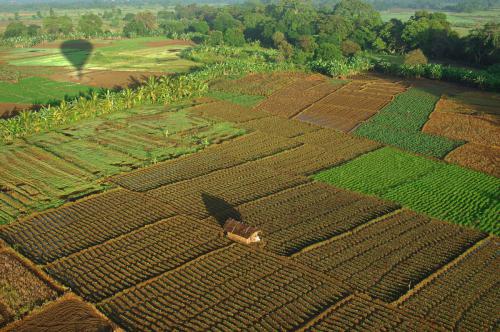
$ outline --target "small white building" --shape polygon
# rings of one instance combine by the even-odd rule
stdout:
[[[234,241],[239,242],[243,244],[248,244],[260,242],[261,240],[260,236],[261,230],[258,229],[252,226],[246,225],[234,219],[230,218],[225,222],[224,226],[224,230],[228,237],[230,239]]]

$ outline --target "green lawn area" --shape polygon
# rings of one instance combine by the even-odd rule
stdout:
[[[172,45],[151,47],[146,44],[152,42],[164,41],[166,38],[156,37],[145,37],[141,38],[117,40],[108,45],[96,47],[92,50],[87,50],[75,49],[74,52],[65,51],[74,59],[87,59],[83,69],[108,70],[143,71],[184,72],[197,65],[195,62],[183,59],[181,59],[179,55],[181,51],[190,46],[182,45]],[[58,49],[29,48],[25,49],[17,49],[2,57],[10,64],[16,66],[50,66],[73,67],[73,63]],[[96,40],[91,40],[90,42],[97,45],[102,44],[104,41]]]
[[[380,112],[357,128],[354,133],[357,135],[378,141],[385,144],[392,145],[413,152],[439,158],[443,158],[451,151],[465,142],[452,140],[444,137],[422,133],[421,129],[427,121],[429,116],[433,111],[436,104],[440,97],[440,93],[433,91],[428,91],[417,88],[411,88],[407,91],[397,96],[394,101],[381,110]]]
[[[500,213],[500,200],[498,194],[500,186],[500,179],[454,165],[432,160],[407,153],[390,147],[386,147],[363,155],[343,165],[322,172],[314,176],[316,180],[328,183],[338,187],[376,196],[399,203],[406,207],[433,217],[459,224],[472,227],[498,235],[500,234],[500,226],[498,222],[498,217]]]
[[[89,93],[93,88],[90,87],[68,82],[59,82],[40,77],[29,77],[20,79],[17,83],[3,82],[0,81],[0,102],[20,103],[31,104],[46,104],[51,102],[63,100],[66,97],[74,97],[79,95],[80,93],[85,94]]]

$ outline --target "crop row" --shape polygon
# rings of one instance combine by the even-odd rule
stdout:
[[[281,116],[282,117],[291,118],[307,107],[338,89],[341,85],[335,85],[320,77],[318,78],[313,77],[308,80],[301,80],[286,87],[278,91],[259,104],[255,109],[259,111],[264,111]]]
[[[413,155],[390,148],[384,148],[361,156],[347,163],[315,175],[315,179],[343,188],[377,196],[397,202],[416,211],[425,213],[433,217],[472,227],[499,235],[498,212],[500,208],[500,203],[497,197],[497,192],[500,185],[500,180],[488,175],[448,164]]]
[[[272,114],[265,112],[257,112],[231,102],[223,101],[214,102],[198,105],[189,109],[192,114],[206,118],[236,123],[241,123],[270,116]]]
[[[373,219],[381,216],[398,208],[395,204],[385,202],[365,196],[351,193],[318,183],[310,183],[247,203],[237,207],[238,212],[245,223],[257,227],[263,231],[266,250],[282,255],[291,255],[310,245],[320,242],[353,229]]]
[[[92,302],[98,302],[138,283],[173,269],[214,250],[230,244],[231,242],[222,237],[222,228],[217,228],[198,220],[187,217],[177,216],[140,229],[129,234],[77,253],[48,265],[45,268],[47,272],[67,285],[75,292]]]
[[[216,146],[210,147],[200,152],[167,162],[159,164],[120,176],[114,178],[113,182],[132,190],[141,191],[149,190],[179,181],[189,179],[215,171],[234,166],[250,161],[266,157],[300,145],[302,143],[275,136],[257,132]]]
[[[499,241],[497,237],[491,236],[465,256],[456,264],[437,276],[424,286],[414,292],[400,304],[401,308],[420,316],[436,322],[450,330],[463,331],[493,331],[497,329],[500,315],[496,309],[500,297],[499,278],[498,271],[500,267],[499,246]]]
[[[338,106],[334,104],[319,103],[315,103],[304,111],[297,115],[296,119],[305,122],[314,124],[321,127],[330,128],[345,132],[349,132],[361,122],[370,118],[374,113],[369,111],[353,108]]]
[[[196,216],[200,218],[204,218],[214,213],[207,202],[208,197],[213,197],[224,202],[227,208],[244,203],[273,194],[286,189],[291,188],[310,181],[310,180],[304,177],[291,175],[256,166],[252,163],[248,163],[242,165],[214,172],[204,176],[162,187],[147,192],[146,195],[167,203],[172,206],[180,213]]]
[[[335,307],[318,320],[306,328],[305,331],[399,331],[406,332],[422,331],[432,332],[441,330],[437,326],[422,319],[415,317],[409,313],[402,312],[390,307],[360,296],[352,296]]]
[[[330,274],[340,280],[344,281],[356,289],[367,292],[372,296],[388,302],[396,300],[426,277],[458,256],[486,235],[484,233],[459,227],[442,222],[433,221],[412,212],[404,211],[376,222],[339,240],[332,241],[296,256],[297,260],[316,269]]]
[[[240,126],[249,130],[257,130],[266,133],[277,135],[284,137],[290,138],[294,137],[318,130],[319,128],[315,126],[295,120],[290,120],[281,118],[276,116],[271,116],[273,117],[268,117],[251,121],[243,124]]]
[[[217,330],[232,331],[252,328],[258,330],[291,330],[299,326],[345,296],[347,292],[340,286],[336,286],[321,278],[304,272],[295,266],[286,264],[281,260],[259,251],[253,251],[237,245],[210,255],[178,269],[118,294],[98,305],[101,310],[126,329],[146,331],[175,329],[182,330]]]
[[[0,237],[15,247],[32,260],[39,264],[45,264],[83,249],[103,242],[127,233],[142,226],[176,215],[169,206],[140,194],[123,190],[115,190],[64,206],[56,210],[37,215],[29,219],[6,226],[2,230]]]
[[[376,140],[383,143],[399,147],[406,150],[439,158],[443,158],[448,153],[463,143],[459,141],[455,141],[441,136],[436,136],[423,133],[421,131],[439,98],[436,94],[416,88],[411,88],[408,91],[397,96],[394,101],[384,108],[376,115],[355,130],[357,135]]]

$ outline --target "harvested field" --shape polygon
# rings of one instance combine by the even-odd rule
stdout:
[[[26,220],[3,227],[0,236],[7,242],[38,264],[45,264],[89,247],[96,245],[144,226],[175,215],[174,211],[169,206],[138,193],[120,189],[111,191],[64,206],[58,209],[40,214]]]
[[[491,147],[472,143],[468,143],[454,150],[447,155],[445,159],[446,161],[489,174],[500,178],[500,147]]]
[[[247,122],[241,125],[242,128],[253,131],[257,130],[266,133],[280,136],[284,137],[291,138],[315,131],[319,129],[318,127],[314,126],[294,120],[290,120],[281,118],[279,117],[273,116]]]
[[[91,302],[98,302],[136,284],[183,265],[199,257],[233,243],[223,237],[222,228],[188,217],[176,216],[139,229],[126,235],[79,252],[48,265],[45,268],[48,273],[69,285],[71,289]]]
[[[268,112],[286,118],[291,118],[299,113],[319,100],[325,97],[341,87],[341,85],[336,85],[321,76],[315,75],[306,80],[301,80],[289,85],[275,93],[254,108],[255,110]]]
[[[112,181],[131,190],[140,191],[144,191],[152,189],[168,184],[197,177],[213,171],[219,170],[262,158],[299,146],[300,142],[258,132],[256,132],[217,146],[210,147],[198,153],[167,162],[159,164],[120,176],[113,178]]]
[[[477,242],[486,236],[486,234],[441,222],[435,221],[412,212],[403,211],[361,228],[347,235],[332,239],[294,256],[296,260],[315,269],[325,272],[361,291],[367,292],[372,296],[387,302],[394,301],[410,290],[421,281],[454,259]]]
[[[437,323],[449,330],[460,331],[497,331],[500,318],[497,308],[500,295],[500,280],[498,272],[500,267],[499,252],[499,237],[491,236],[480,243],[463,255],[447,268],[432,276],[423,284],[398,302],[399,307],[407,311]]]
[[[351,193],[318,183],[311,183],[284,191],[238,206],[236,209],[240,218],[247,224],[262,230],[265,237],[265,249],[280,255],[288,256],[318,242],[326,240],[333,236],[349,231],[371,220],[397,209],[397,205],[357,194]],[[223,217],[232,217],[232,211],[221,211],[219,217],[210,219],[214,224]]]
[[[5,249],[0,249],[0,328],[5,325],[10,321],[19,318],[38,306],[57,297],[61,290],[56,286],[50,283],[46,277],[41,274],[32,266],[27,263],[11,250]]]
[[[108,321],[105,317],[93,307],[72,294],[67,294],[56,301],[46,305],[38,311],[20,321],[14,323],[6,327],[2,332],[26,332],[35,331],[39,332],[70,331],[101,332],[110,332],[114,330],[113,324]]]
[[[495,146],[500,147],[500,119],[498,116],[488,115],[479,116],[435,111],[431,114],[430,118],[422,129],[423,132],[431,134],[444,136],[456,140],[462,140],[473,143],[489,146]]]
[[[405,87],[401,85],[381,81],[363,83],[355,81],[346,85],[315,103],[296,116],[296,119],[322,126],[348,132],[355,128],[358,124],[368,119],[393,100],[394,96],[405,91]]]
[[[277,72],[275,73],[259,73],[251,74],[239,79],[223,79],[213,82],[210,87],[212,90],[249,95],[271,96],[275,92],[289,85],[305,78],[307,75],[299,72],[295,73],[289,72]]]
[[[402,311],[372,300],[363,296],[355,295],[349,297],[330,308],[318,318],[309,323],[305,329],[300,331],[409,331],[426,331],[430,332],[439,331],[445,331],[434,324],[430,323],[424,319],[418,318],[409,313]]]
[[[257,119],[270,116],[270,114],[262,112],[256,112],[248,108],[225,101],[215,101],[209,103],[201,104],[189,109],[192,114],[206,118],[222,121],[226,121],[230,122],[239,123],[246,122]]]
[[[176,212],[201,218],[205,218],[211,215],[216,211],[209,211],[205,197],[208,196],[214,197],[225,202],[223,208],[228,205],[235,206],[270,195],[274,193],[306,183],[310,181],[308,178],[277,172],[270,169],[259,167],[251,162],[238,166],[213,172],[208,175],[162,187],[147,192],[146,195],[173,206]]]
[[[436,106],[436,111],[443,112],[463,114],[476,115],[490,114],[493,115],[500,115],[500,98],[498,94],[486,92],[474,91],[462,91],[458,92],[450,93],[442,97]]]
[[[347,294],[342,286],[332,284],[326,279],[314,274],[305,273],[298,267],[264,252],[254,251],[239,245],[233,246],[204,256],[175,270],[120,293],[98,305],[101,310],[126,329],[146,331],[178,329],[183,330],[244,330],[252,328],[258,330],[294,330],[320,313],[326,307],[333,305]]]
[[[389,147],[385,147],[376,151],[368,153],[340,166],[332,168],[316,175],[315,179],[338,187],[356,191],[394,201],[419,212],[425,213],[430,216],[500,235],[500,226],[497,221],[500,204],[497,193],[500,186],[500,179],[478,172],[402,152]]]

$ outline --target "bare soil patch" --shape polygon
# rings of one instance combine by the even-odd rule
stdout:
[[[173,39],[175,40],[168,40],[158,41],[146,42],[145,45],[149,47],[159,47],[176,45],[183,46],[193,46],[196,44],[195,43],[189,40],[177,40]]]
[[[8,326],[4,332],[23,331],[75,331],[98,332],[113,331],[113,326],[105,317],[89,304],[83,301],[73,294],[68,294],[56,301],[45,306],[39,311],[29,316],[22,320]]]
[[[16,115],[20,113],[21,111],[26,110],[36,110],[40,108],[36,105],[29,104],[11,103],[0,103],[0,119],[4,118],[3,119],[11,117]]]
[[[56,49],[61,48],[62,44],[66,41],[54,41],[52,42],[43,42],[34,46],[34,48],[39,48]],[[98,43],[92,43],[93,47],[96,48],[104,47],[109,46],[113,43],[113,39],[108,41],[102,41]],[[75,42],[75,43],[71,44],[76,48],[79,47],[79,44]],[[81,45],[86,47],[86,44],[82,43]]]
[[[500,148],[496,147],[486,146],[472,143],[468,143],[456,149],[446,156],[445,160],[466,167],[492,175],[500,178]]]

